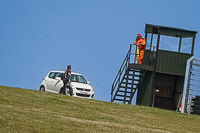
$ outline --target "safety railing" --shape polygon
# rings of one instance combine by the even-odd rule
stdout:
[[[112,100],[113,94],[115,90],[120,84],[123,77],[126,72],[126,71],[128,68],[129,64],[137,64],[137,56],[138,56],[140,55],[136,52],[137,48],[137,45],[131,44],[130,43],[130,47],[124,60],[120,68],[114,81],[112,85],[111,94],[111,102]],[[143,59],[142,64],[149,65],[153,66],[154,65],[155,55],[155,47],[146,45]]]

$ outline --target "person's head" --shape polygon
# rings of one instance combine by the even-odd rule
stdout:
[[[71,70],[71,65],[68,65],[67,68],[69,70]]]
[[[141,34],[137,34],[136,38],[137,36],[137,39],[139,39],[141,38]]]

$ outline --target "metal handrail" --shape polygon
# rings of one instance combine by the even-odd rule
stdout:
[[[120,85],[121,82],[120,82],[122,74],[127,69],[130,62],[131,55],[135,56],[134,59],[133,63],[136,63],[136,58],[138,54],[137,55],[135,50],[135,53],[132,53],[131,50],[133,45],[137,46],[134,44],[130,44],[130,47],[124,60],[117,74],[116,78],[115,78],[113,83],[112,86],[111,95],[111,99],[112,101],[113,93],[117,85]],[[154,46],[149,46],[147,44],[146,47],[150,47],[150,49],[151,51],[151,47],[153,48],[153,53],[155,48]],[[152,58],[151,65],[153,64],[153,60]],[[149,56],[151,55],[146,55]],[[153,58],[153,55],[152,56]]]
[[[119,81],[121,76],[121,75],[123,72],[124,71],[125,67],[128,67],[128,63],[127,62],[129,62],[130,59],[130,52],[131,52],[131,49],[130,48],[120,68],[118,73],[113,83],[113,85],[112,85],[112,92],[111,92],[111,95],[113,95],[114,88],[116,87],[117,83],[116,80],[119,82],[121,82]],[[125,66],[126,63],[126,66]],[[118,77],[119,77],[119,78]],[[118,80],[117,80],[118,79]],[[115,82],[116,82],[116,83]],[[114,84],[115,84],[115,85]]]

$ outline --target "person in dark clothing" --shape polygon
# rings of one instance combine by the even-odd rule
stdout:
[[[66,69],[63,77],[63,86],[60,90],[59,94],[65,94],[66,96],[66,88],[69,88],[69,93],[71,97],[73,95],[73,91],[70,82],[71,84],[71,67],[72,69],[71,65],[68,65],[67,67],[67,71]]]

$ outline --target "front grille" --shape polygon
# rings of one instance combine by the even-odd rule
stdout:
[[[77,96],[86,97],[90,97],[90,95],[86,94],[84,94],[76,93]]]
[[[90,92],[90,89],[79,88],[75,88],[78,90]]]

